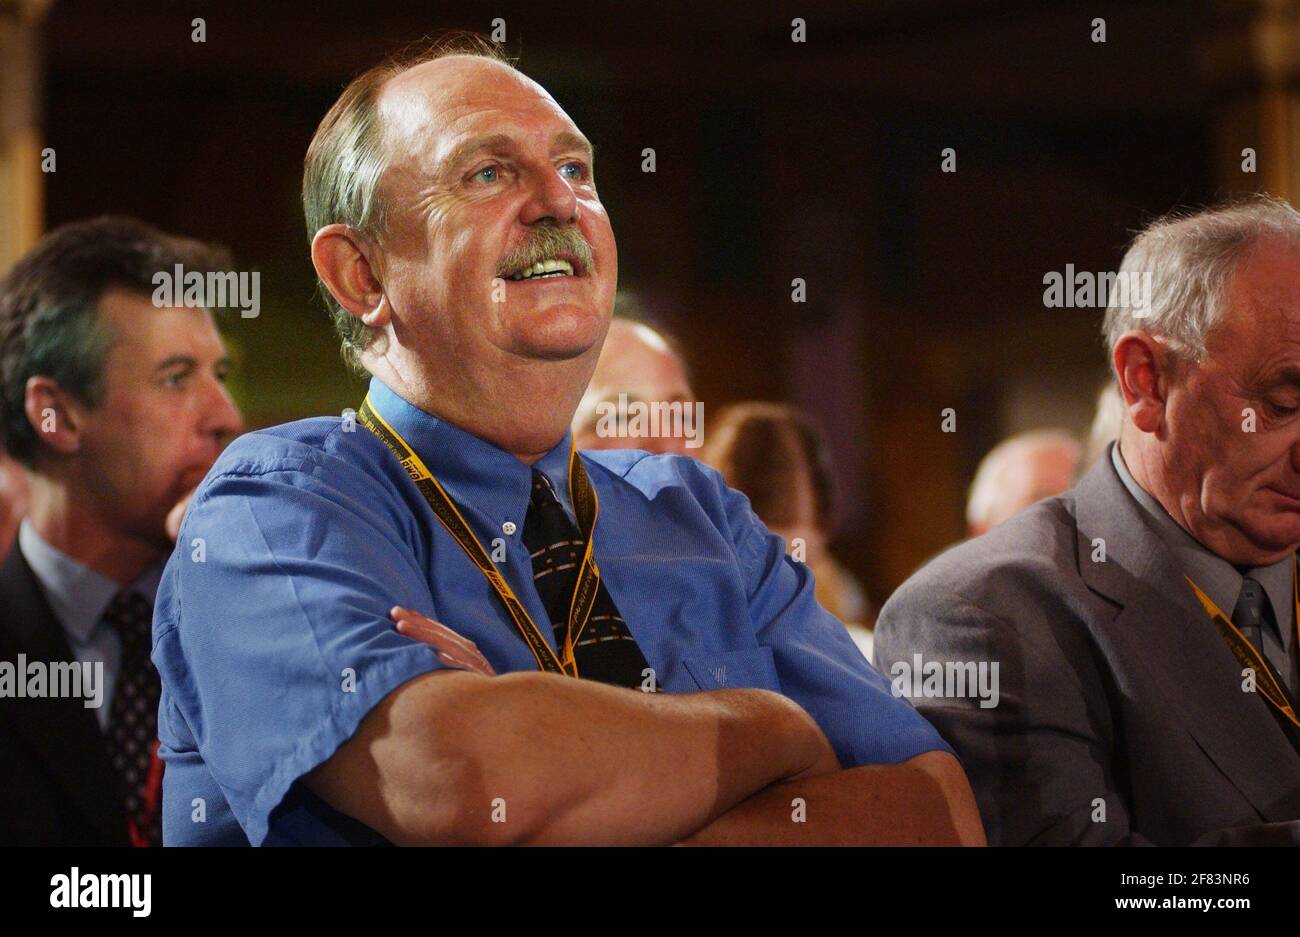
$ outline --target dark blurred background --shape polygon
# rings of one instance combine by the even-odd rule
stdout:
[[[927,556],[962,536],[965,490],[980,456],[1004,434],[1051,423],[1084,433],[1104,369],[1097,310],[1043,308],[1045,272],[1115,269],[1131,230],[1166,210],[1260,188],[1293,198],[1297,184],[1297,15],[1293,1],[801,0],[797,3],[389,3],[0,0],[0,210],[0,269],[51,225],[111,211],[137,215],[166,229],[229,244],[241,268],[261,271],[262,314],[226,324],[238,363],[234,389],[251,427],[342,409],[359,401],[362,383],[347,376],[315,290],[299,199],[302,158],[315,127],[348,78],[400,46],[449,26],[490,32],[495,16],[505,20],[507,50],[556,97],[598,148],[597,180],[619,240],[621,280],[684,343],[706,411],[745,398],[787,400],[807,409],[833,442],[842,507],[837,552],[879,603]],[[36,161],[43,146],[56,151],[57,171],[41,174]],[[1244,147],[1257,150],[1258,172],[1241,171]],[[956,150],[957,172],[940,172],[943,148]],[[790,302],[794,277],[806,280],[807,302]],[[206,43],[191,42],[192,18],[205,19]],[[806,20],[806,43],[790,41],[795,16]],[[957,432],[941,432],[942,411],[956,410]],[[641,171],[645,147],[654,148],[657,172]],[[1094,19],[1104,18],[1106,42],[1093,42]]]

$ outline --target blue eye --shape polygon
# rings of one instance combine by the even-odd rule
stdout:
[[[574,162],[566,164],[559,168],[562,174],[567,170],[574,170],[574,173],[568,178],[580,180],[585,178],[585,168],[582,164]]]
[[[480,170],[474,174],[473,178],[482,182],[489,183],[497,181],[497,168],[493,166],[488,166]]]

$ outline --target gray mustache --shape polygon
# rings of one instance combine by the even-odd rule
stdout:
[[[586,240],[573,226],[546,226],[534,229],[526,241],[503,257],[499,265],[498,274],[503,277],[508,276],[518,270],[559,254],[572,254],[579,262],[584,271],[591,272],[594,263],[592,250]]]

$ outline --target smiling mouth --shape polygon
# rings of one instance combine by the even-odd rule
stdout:
[[[556,257],[546,259],[515,271],[506,276],[507,280],[518,282],[525,280],[580,276],[582,272],[576,268],[574,262],[566,258]]]

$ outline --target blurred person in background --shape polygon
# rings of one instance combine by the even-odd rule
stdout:
[[[16,538],[19,525],[27,510],[28,488],[26,476],[19,464],[0,450],[0,559],[6,557]]]
[[[225,438],[241,430],[240,417],[224,386],[227,355],[208,309],[154,305],[155,274],[224,269],[229,257],[219,248],[166,234],[134,219],[108,217],[63,226],[47,234],[0,282],[0,443],[29,477],[28,508],[14,547],[0,568],[0,660],[51,665],[75,661],[100,669],[99,698],[48,695],[0,699],[0,751],[4,752],[5,783],[0,786],[0,841],[8,844],[151,845],[160,843],[158,788],[162,766],[154,754],[159,696],[159,676],[150,660],[152,607],[164,560],[174,545],[166,521],[212,466]]]
[[[639,306],[630,294],[620,292],[616,298],[614,314],[593,376],[576,410],[572,424],[575,445],[580,449],[639,449],[658,454],[697,455],[700,449],[686,446],[687,438],[681,433],[665,432],[655,435],[624,436],[599,432],[601,409],[617,406],[621,394],[629,402],[680,404],[684,407],[693,407],[696,400],[684,359],[675,341],[661,331],[639,321]]]
[[[1064,430],[1048,429],[1018,434],[1005,439],[991,450],[980,463],[969,492],[966,512],[968,537],[978,537],[1039,500],[1057,495],[1069,488],[1074,479],[1080,456],[1080,446],[1071,434]]]
[[[834,531],[833,467],[826,442],[811,421],[793,406],[765,402],[745,402],[726,407],[710,420],[702,458],[721,472],[729,485],[747,495],[753,508],[770,530],[784,539],[787,553],[814,573],[816,600],[842,622],[869,661],[872,653],[872,614],[866,594],[857,579],[835,559],[828,547]]]
[[[1113,377],[1108,377],[1098,392],[1094,416],[1084,449],[1084,454],[1079,464],[1078,475],[1086,473],[1119,437],[1125,415],[1125,404]]]

